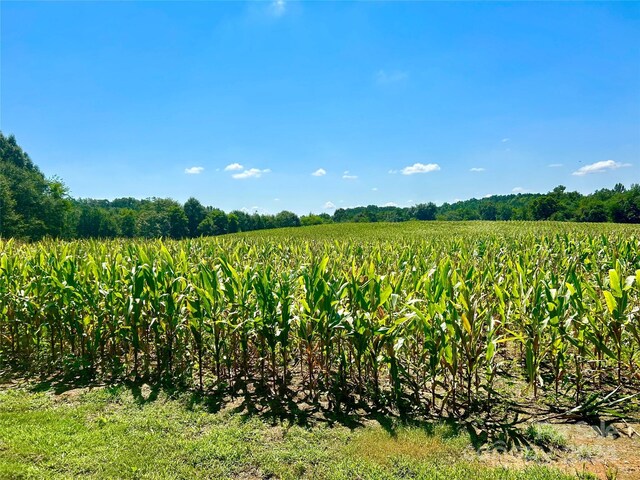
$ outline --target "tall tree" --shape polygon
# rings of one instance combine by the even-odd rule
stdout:
[[[295,227],[300,226],[300,219],[295,213],[288,211],[281,211],[276,215],[274,219],[274,223],[276,228],[289,227]]]
[[[182,207],[178,205],[176,205],[169,208],[168,216],[169,224],[169,237],[176,239],[180,239],[189,236],[189,224],[188,219]]]
[[[227,215],[221,209],[212,209],[198,227],[197,232],[202,236],[210,236],[221,235],[227,233],[228,221]]]
[[[48,235],[56,237],[65,236],[66,215],[71,207],[65,185],[58,179],[47,180],[25,152],[18,145],[14,136],[5,136],[0,132],[0,209],[0,235],[7,236],[15,236],[30,239],[38,239]]]
[[[437,208],[434,203],[431,202],[427,204],[422,203],[415,206],[415,218],[419,220],[435,220],[436,216]]]
[[[185,203],[183,208],[185,213],[188,220],[188,228],[190,236],[194,237],[197,236],[197,229],[199,225],[204,219],[207,213],[205,208],[198,200],[191,196]]]

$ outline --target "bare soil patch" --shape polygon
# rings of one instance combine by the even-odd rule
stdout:
[[[600,479],[636,480],[640,479],[640,438],[637,433],[640,429],[640,424],[612,423],[613,428],[605,428],[603,433],[601,426],[593,426],[582,422],[574,424],[553,424],[553,427],[567,439],[567,447],[562,449],[547,450],[534,446],[502,453],[496,450],[490,450],[478,457],[480,461],[490,466],[501,466],[512,469],[521,468],[537,463],[555,467],[569,474],[583,473],[588,472]]]

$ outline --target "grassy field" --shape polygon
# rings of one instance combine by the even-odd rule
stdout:
[[[559,437],[529,425],[539,420],[583,420],[588,426],[620,416],[633,424],[640,409],[640,227],[624,225],[508,222],[410,222],[402,224],[346,224],[266,231],[182,242],[134,240],[21,243],[0,240],[0,379],[0,475],[5,477],[202,478],[564,478],[556,471],[527,465],[562,458],[565,472],[576,474],[579,458],[601,458],[569,448]],[[495,450],[511,450],[509,469],[500,469]],[[602,478],[616,476],[603,460]],[[633,437],[623,447],[636,448]]]
[[[442,423],[418,423],[404,426],[389,418],[380,417],[378,421],[361,418],[363,424],[346,426],[338,422],[319,421],[310,426],[272,420],[257,414],[237,413],[238,405],[214,413],[195,396],[185,393],[170,396],[165,392],[152,390],[148,387],[134,388],[113,386],[104,388],[73,390],[57,395],[50,391],[39,393],[14,387],[0,392],[0,478],[14,479],[119,478],[171,479],[176,478],[257,478],[381,479],[404,478],[445,479],[508,479],[537,480],[575,478],[533,461],[512,470],[488,464],[476,452],[468,433]],[[582,471],[579,463],[574,470]]]

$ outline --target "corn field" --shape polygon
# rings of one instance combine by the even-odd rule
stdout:
[[[410,408],[452,413],[461,405],[488,404],[507,378],[520,379],[530,397],[562,395],[578,402],[605,384],[640,390],[640,231],[629,227],[535,227],[524,223],[507,228],[493,224],[494,233],[470,225],[460,234],[439,226],[413,235],[369,236],[370,225],[349,234],[297,238],[286,233],[181,241],[47,241],[31,244],[0,240],[0,366],[33,373],[81,372],[92,377],[154,379],[189,385],[204,391],[220,387],[241,388],[254,384],[276,396],[285,389],[301,390],[340,409],[356,397],[405,411]]]

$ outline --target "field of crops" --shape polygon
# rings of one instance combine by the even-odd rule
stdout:
[[[461,223],[416,222],[398,225],[333,225],[184,241],[46,241],[32,245],[0,240],[0,363],[14,370],[28,373],[65,373],[108,379],[137,378],[182,384],[206,391],[218,388],[259,389],[274,397],[289,389],[300,390],[338,410],[350,408],[357,399],[407,412],[412,410],[457,413],[462,406],[489,405],[498,391],[505,396],[505,385],[521,380],[529,397],[560,396],[577,404],[604,386],[640,390],[640,228],[630,226],[539,223]]]

